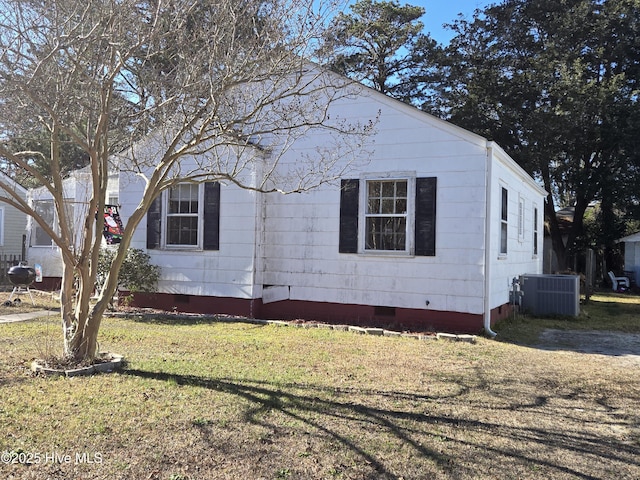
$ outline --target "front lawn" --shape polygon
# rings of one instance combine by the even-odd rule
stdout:
[[[105,318],[99,348],[125,355],[129,363],[123,372],[80,378],[31,377],[27,367],[31,359],[59,350],[60,335],[58,322],[51,318],[22,323],[0,324],[0,478],[17,479],[376,479],[541,479],[635,479],[640,478],[640,367],[621,358],[544,350],[481,338],[474,344],[357,335],[349,332],[240,323],[141,321]],[[605,307],[592,315],[607,315]]]

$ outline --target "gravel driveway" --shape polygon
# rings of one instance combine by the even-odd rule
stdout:
[[[541,332],[539,348],[558,351],[563,350],[616,357],[620,360],[640,366],[640,334],[625,333],[606,331],[585,331],[548,329]]]

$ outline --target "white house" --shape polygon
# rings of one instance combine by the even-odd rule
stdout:
[[[542,273],[543,208],[546,192],[495,143],[364,87],[356,97],[344,98],[332,107],[337,115],[354,120],[379,118],[369,160],[334,185],[325,185],[306,193],[288,195],[255,193],[228,183],[183,184],[161,194],[136,233],[131,247],[145,249],[162,271],[158,294],[136,294],[135,304],[189,312],[235,314],[263,318],[302,318],[328,322],[426,330],[478,332],[485,328],[490,334],[492,323],[509,313],[509,293],[513,278],[526,273]],[[139,201],[143,186],[130,177],[125,183],[121,177],[119,199],[124,223]],[[283,174],[296,165],[299,153],[323,141],[319,134],[309,134],[291,147],[278,167]]]

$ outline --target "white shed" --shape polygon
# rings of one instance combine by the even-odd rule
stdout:
[[[230,183],[184,184],[162,194],[136,233],[131,247],[145,249],[162,271],[158,294],[136,294],[135,304],[191,312],[236,314],[265,318],[298,318],[404,329],[478,332],[509,313],[509,293],[514,276],[542,273],[543,208],[546,192],[495,143],[362,86],[357,97],[346,97],[333,107],[338,117],[365,121],[378,118],[368,162],[344,177],[339,185],[325,185],[302,195],[262,194],[241,189]],[[139,201],[143,186],[132,178],[120,180],[121,213],[124,223]],[[283,173],[296,166],[300,152],[322,143],[322,137],[310,133],[291,146],[279,167]],[[179,228],[167,205],[178,200],[199,204],[189,229]]]
[[[640,281],[640,232],[636,233],[617,240],[624,243],[624,268],[625,272],[633,272],[635,282]]]

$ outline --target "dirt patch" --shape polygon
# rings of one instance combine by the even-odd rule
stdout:
[[[640,334],[605,331],[588,331],[547,329],[542,332],[539,338],[540,344],[535,347],[556,351],[565,350],[591,354],[596,354],[615,357],[619,360],[640,366]]]

